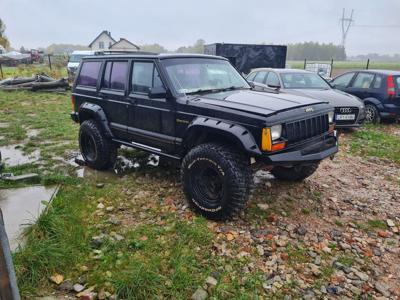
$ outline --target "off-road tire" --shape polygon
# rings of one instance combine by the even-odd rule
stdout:
[[[80,127],[79,134],[79,144],[81,153],[87,165],[92,168],[99,170],[104,170],[112,167],[115,163],[117,155],[117,146],[109,139],[105,136],[101,128],[97,122],[91,119],[83,122]]]
[[[365,123],[369,123],[378,124],[381,122],[381,117],[379,112],[376,106],[372,104],[366,104],[365,107],[365,111],[366,115],[365,119]],[[371,117],[367,117],[369,116],[366,114],[371,114]]]
[[[315,164],[299,166],[291,167],[283,167],[279,166],[275,167],[271,170],[271,172],[277,179],[285,181],[299,182],[312,175],[317,169],[319,165],[319,163],[313,163]]]
[[[210,219],[217,220],[222,220],[229,219],[240,212],[245,206],[248,199],[252,179],[249,159],[230,145],[219,144],[215,143],[205,143],[197,146],[190,150],[188,154],[184,157],[181,168],[181,173],[183,189],[189,204],[194,211]]]

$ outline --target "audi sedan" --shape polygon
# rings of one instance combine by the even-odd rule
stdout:
[[[303,70],[291,69],[282,69],[260,68],[251,71],[247,77],[248,81],[254,84],[255,88],[271,92],[287,93],[311,98],[321,100],[327,100],[331,105],[335,107],[335,122],[337,128],[343,128],[358,127],[364,122],[365,116],[365,109],[363,101],[356,97],[347,93],[334,89],[323,79],[315,73]]]

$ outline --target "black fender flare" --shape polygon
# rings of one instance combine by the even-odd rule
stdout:
[[[234,124],[230,124],[223,121],[218,120],[205,117],[197,117],[190,123],[183,138],[183,142],[188,141],[196,133],[205,131],[211,133],[219,134],[232,140],[242,147],[242,149],[249,153],[256,155],[260,155],[262,154],[252,134],[244,127],[240,125]]]
[[[113,135],[109,126],[109,124],[106,115],[104,111],[99,105],[91,103],[85,102],[80,106],[79,111],[79,122],[81,123],[86,120],[89,119],[93,119],[99,123],[103,130],[107,138],[113,138]]]
[[[364,105],[369,104],[371,104],[375,105],[378,109],[378,110],[382,111],[384,110],[384,106],[383,106],[382,102],[375,98],[374,98],[370,97],[372,98],[367,98],[363,99]]]

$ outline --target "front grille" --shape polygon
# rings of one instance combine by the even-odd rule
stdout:
[[[335,107],[335,123],[339,125],[341,125],[352,124],[356,122],[359,112],[359,108],[357,107]],[[336,116],[337,114],[346,115],[353,114],[355,115],[355,119],[353,120],[336,120]]]
[[[323,134],[329,130],[329,122],[328,115],[326,114],[311,118],[290,123],[285,124],[285,129],[283,135],[288,141],[288,143],[293,143],[317,136]]]

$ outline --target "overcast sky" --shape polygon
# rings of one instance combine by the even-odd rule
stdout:
[[[158,43],[171,50],[183,45],[190,45],[200,38],[205,39],[207,43],[220,42],[249,43],[265,43],[283,44],[307,41],[314,41],[339,44],[341,40],[341,31],[339,23],[343,7],[349,11],[355,8],[355,25],[400,25],[400,0],[274,0],[158,0],[148,1],[125,0],[0,0],[0,16],[7,26],[6,33],[13,47],[18,49],[22,45],[27,48],[45,47],[53,43],[66,43],[87,45],[103,30],[110,30],[114,39],[125,38],[137,44]],[[347,53],[351,55],[373,53],[389,54],[400,53],[400,27],[359,27],[355,26],[350,29],[346,47]]]

